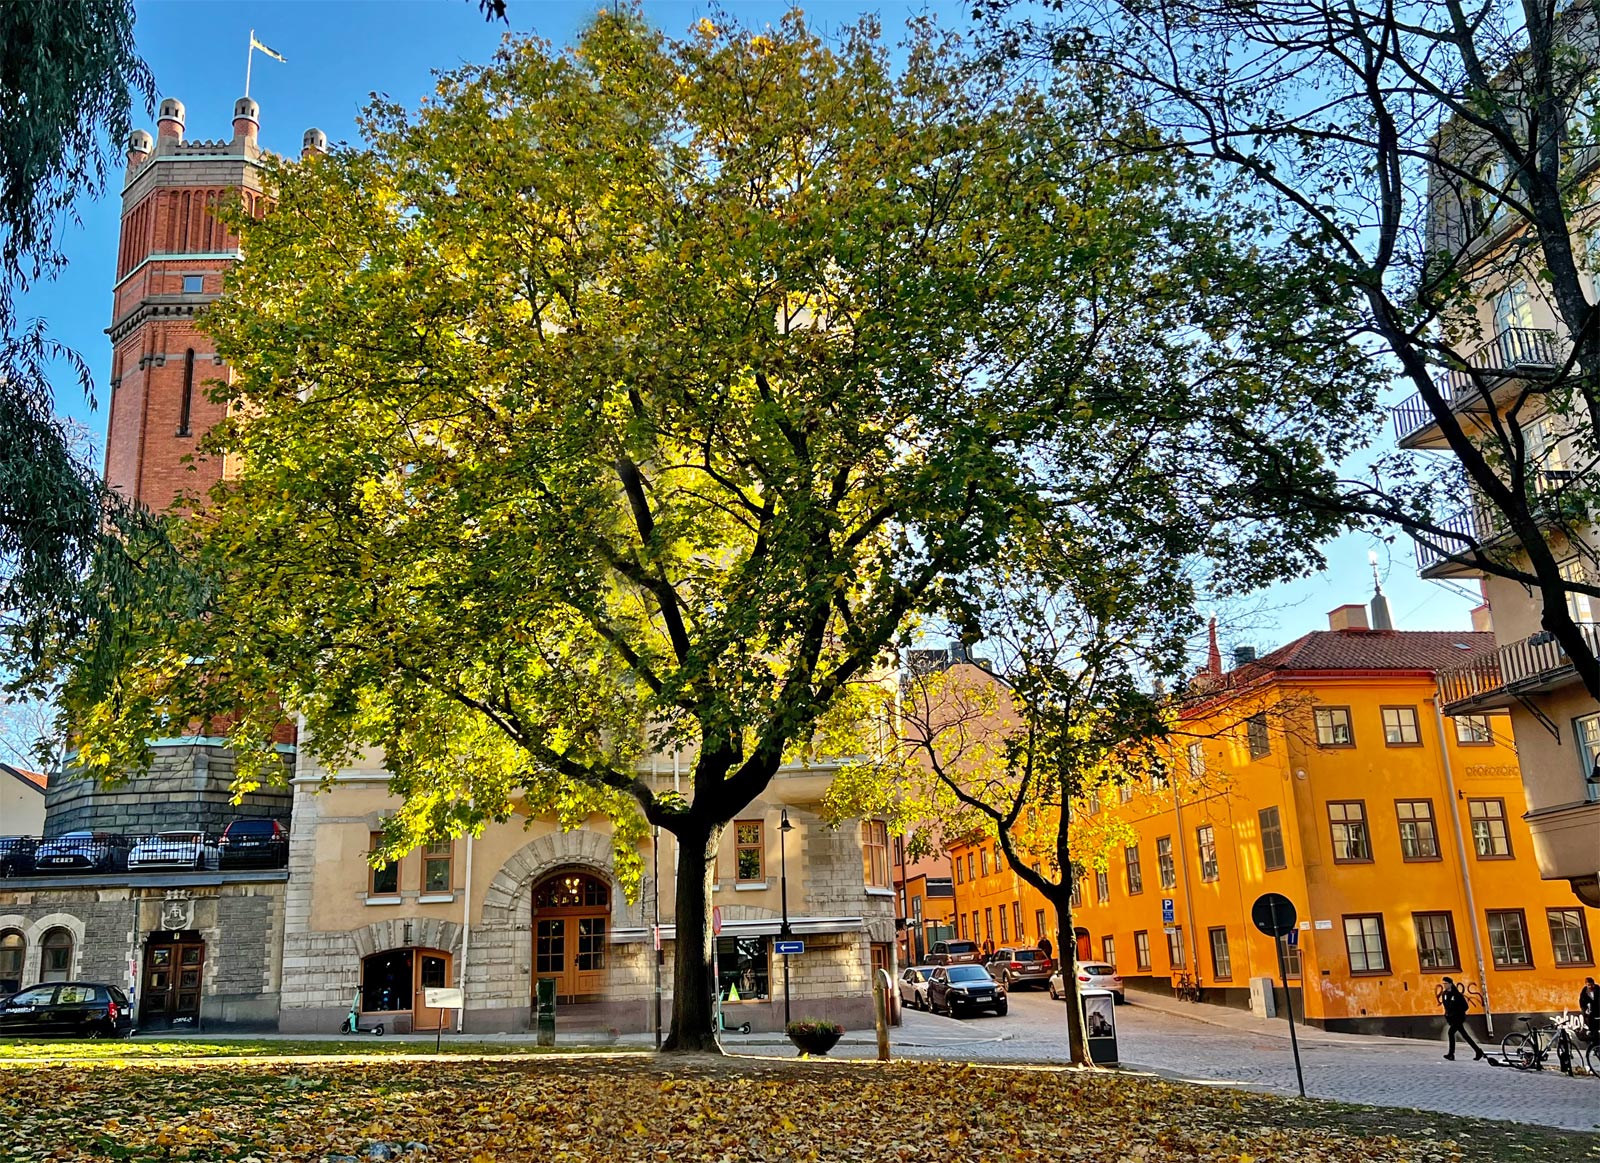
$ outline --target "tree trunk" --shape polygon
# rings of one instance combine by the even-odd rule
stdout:
[[[1058,957],[1062,983],[1062,991],[1066,1000],[1067,1026],[1070,1060],[1073,1065],[1092,1066],[1083,1018],[1082,1004],[1076,972],[1077,956],[1076,938],[1069,896],[1051,902],[1055,907],[1058,926]],[[1070,893],[1070,882],[1066,887]]]
[[[662,1048],[664,1052],[721,1053],[713,999],[716,986],[712,973],[711,888],[722,825],[708,829],[691,827],[675,833],[678,841],[674,920],[675,926],[672,1021]]]

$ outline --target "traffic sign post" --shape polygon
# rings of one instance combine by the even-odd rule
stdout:
[[[1292,997],[1289,992],[1284,948],[1286,939],[1292,944],[1298,944],[1297,914],[1293,902],[1282,894],[1268,893],[1257,898],[1252,907],[1252,921],[1259,931],[1273,938],[1285,994],[1285,1016],[1288,1021],[1300,1097],[1305,1098],[1303,1074],[1292,1010]]]

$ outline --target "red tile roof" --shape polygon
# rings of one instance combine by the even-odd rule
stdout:
[[[0,762],[0,769],[11,774],[24,782],[32,785],[42,792],[47,788],[47,774],[17,767],[13,765]]]
[[[1381,671],[1388,670],[1436,671],[1468,665],[1495,651],[1494,634],[1480,631],[1408,631],[1330,630],[1314,631],[1266,655],[1240,669],[1247,670],[1253,665],[1264,669],[1302,671],[1357,670]]]

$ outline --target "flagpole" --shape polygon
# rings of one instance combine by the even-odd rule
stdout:
[[[249,34],[249,46],[247,50],[247,64],[246,81],[244,91],[244,96],[248,98],[249,96],[251,76],[251,66],[253,59],[253,54],[255,41],[253,27]]]

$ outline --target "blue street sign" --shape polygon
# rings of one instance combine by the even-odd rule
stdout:
[[[775,952],[780,955],[793,955],[804,954],[804,942],[799,940],[780,940],[775,942]]]
[[[1288,947],[1298,947],[1298,929],[1293,929],[1286,936]]]
[[[1175,923],[1175,910],[1173,898],[1162,898],[1162,923],[1165,925],[1171,925]]]

